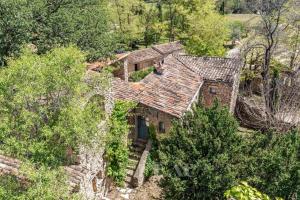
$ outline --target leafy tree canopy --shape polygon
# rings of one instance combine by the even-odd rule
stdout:
[[[6,61],[5,57],[10,56],[18,55],[23,44],[30,42],[35,45],[39,53],[44,53],[54,47],[61,46],[65,46],[69,44],[74,44],[78,46],[83,50],[88,52],[88,59],[92,60],[109,55],[116,47],[115,35],[110,32],[109,15],[107,11],[107,2],[103,0],[62,0],[58,1],[32,0],[5,0],[0,2],[0,32],[0,60],[4,65]]]
[[[222,198],[225,191],[229,189],[237,183],[243,181],[247,182],[272,198],[280,197],[286,199],[295,199],[300,193],[300,177],[299,173],[300,161],[299,157],[300,147],[300,133],[296,130],[285,133],[280,133],[272,131],[264,134],[260,133],[246,134],[241,135],[237,133],[237,124],[234,118],[229,114],[227,109],[222,108],[216,104],[211,108],[195,108],[192,113],[188,113],[182,120],[175,121],[170,136],[161,141],[159,151],[159,158],[161,162],[164,176],[165,176],[163,185],[166,192],[167,199],[203,199]]]
[[[84,82],[86,71],[84,62],[85,58],[83,54],[76,48],[72,47],[55,49],[41,56],[32,53],[25,48],[20,58],[13,60],[9,60],[8,67],[0,70],[0,138],[1,142],[0,149],[6,153],[14,157],[25,158],[37,163],[47,164],[51,166],[60,165],[70,160],[66,158],[66,150],[70,148],[77,151],[80,144],[87,144],[91,142],[91,138],[98,138],[100,143],[100,135],[97,126],[101,120],[103,111],[101,105],[101,99],[93,98],[86,104],[86,100],[83,96],[93,89]],[[102,88],[106,87],[107,78],[103,78]],[[101,80],[102,74],[97,78]]]
[[[182,121],[174,122],[172,130],[169,137],[161,141],[159,154],[163,170],[163,174],[165,175],[164,184],[166,191],[166,197],[169,199],[210,199],[213,197],[222,197],[226,189],[234,185],[237,177],[238,173],[235,169],[236,163],[239,157],[241,137],[236,134],[237,127],[237,123],[234,118],[230,115],[227,109],[220,107],[217,103],[213,107],[208,109],[199,107],[195,108],[192,113],[187,113]]]

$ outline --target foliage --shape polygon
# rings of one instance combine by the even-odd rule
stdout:
[[[217,0],[217,7],[221,14],[236,13],[247,13],[249,12],[247,4],[247,0]]]
[[[267,195],[260,192],[257,189],[250,186],[249,186],[247,182],[242,182],[238,185],[233,187],[225,192],[224,196],[228,199],[244,200],[258,200],[256,199],[265,200],[272,200]]]
[[[144,70],[141,70],[133,72],[130,76],[129,80],[133,82],[138,82],[142,80],[148,75],[153,72],[155,68],[154,67],[150,67]]]
[[[128,164],[129,151],[128,144],[128,134],[130,130],[130,126],[128,123],[127,119],[130,110],[134,108],[136,104],[132,102],[120,101],[116,101],[110,120],[110,130],[107,138],[106,147],[106,152],[107,164],[108,176],[112,177],[115,182],[119,185],[122,185],[126,176],[126,168]]]
[[[61,165],[69,161],[66,155],[67,149],[72,149],[76,152],[80,145],[90,144],[92,137],[100,143],[100,135],[97,126],[102,119],[99,113],[103,112],[102,108],[91,106],[95,103],[85,105],[86,98],[82,95],[94,90],[82,81],[85,75],[84,55],[76,48],[72,47],[55,49],[41,56],[32,53],[26,49],[20,58],[8,61],[8,67],[0,70],[0,130],[1,150],[13,157],[24,158],[28,159],[36,163],[40,163],[52,166]],[[105,88],[107,83],[103,82],[103,84],[97,86]],[[103,78],[107,82],[108,78]]]
[[[75,44],[83,50],[88,52],[88,60],[92,60],[109,55],[116,47],[115,33],[110,32],[109,16],[106,9],[107,7],[106,1],[92,0],[67,0],[55,1],[33,0],[5,0],[0,2],[0,13],[2,17],[0,19],[0,59],[4,59],[7,56],[12,56],[19,53],[22,45],[26,43],[31,43],[35,45],[39,53],[44,53],[53,48],[59,46],[68,46],[70,43]]]
[[[137,48],[137,44],[142,40],[143,34],[141,28],[140,19],[143,14],[145,9],[145,3],[141,0],[114,0],[109,2],[110,11],[115,31],[119,37],[121,47],[128,49]]]
[[[151,154],[149,154],[146,161],[144,175],[146,180],[150,178],[153,174],[154,175],[155,160],[154,162],[153,158]]]
[[[154,175],[156,163],[158,162],[158,145],[159,145],[156,133],[155,126],[151,124],[149,128],[149,133],[152,144],[152,147],[148,155],[146,162],[144,174],[145,178],[148,179],[153,175]]]
[[[243,23],[238,21],[234,21],[230,23],[229,22],[230,35],[230,39],[233,40],[239,40],[246,37],[247,36],[246,25]]]
[[[241,138],[237,133],[237,123],[234,118],[230,115],[227,109],[219,106],[216,102],[212,108],[208,108],[196,107],[192,112],[188,113],[184,116],[183,120],[175,121],[169,137],[162,140],[160,145],[159,154],[160,159],[164,176],[164,186],[167,199],[199,199],[222,198],[225,190],[235,184],[238,173],[236,170],[236,164],[239,157]]]
[[[244,155],[244,159],[241,163],[241,179],[246,181],[250,184],[267,194],[272,198],[279,197],[286,199],[291,199],[300,193],[300,161],[299,157],[300,147],[300,132],[295,130],[284,134],[277,133],[272,131],[266,134],[257,133],[252,136],[245,139]]]
[[[67,183],[65,174],[63,169],[49,169],[48,167],[42,166],[38,168],[31,164],[27,163],[21,166],[21,173],[27,178],[23,180],[11,175],[6,175],[1,177],[0,182],[0,199],[22,200],[33,199],[49,200],[64,199],[80,199],[78,195],[74,195],[69,193],[69,189]]]
[[[0,19],[0,66],[6,65],[6,57],[12,56],[14,55],[18,55],[21,46],[25,43],[29,42],[30,35],[29,30],[32,25],[30,11],[26,6],[26,0],[1,0],[0,5],[0,14],[1,18]]]
[[[184,33],[186,33],[181,36],[186,45],[187,51],[192,54],[201,56],[206,55],[213,56],[221,56],[225,54],[224,44],[228,37],[229,32],[225,22],[225,18],[218,14],[215,10],[215,6],[213,1],[205,0],[195,1],[195,10],[187,16],[188,22],[188,27]]]
[[[162,34],[163,29],[162,24],[159,23],[159,20],[157,16],[158,14],[156,9],[151,7],[151,8],[145,10],[142,16],[141,17],[141,26],[142,24],[144,28],[143,32],[144,38],[144,42],[146,47],[152,44],[158,43],[160,39]]]
[[[22,184],[17,178],[17,177],[9,175],[5,175],[0,177],[0,199],[13,199],[11,200],[17,199],[16,196],[20,196],[26,189],[25,184]]]

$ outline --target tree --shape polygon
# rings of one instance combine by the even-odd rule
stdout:
[[[135,108],[136,104],[134,102],[120,101],[116,101],[111,117],[110,122],[110,130],[107,136],[106,147],[106,152],[108,176],[109,176],[119,185],[123,185],[126,177],[126,168],[128,164],[129,158],[128,138],[128,134],[130,131],[130,127],[128,123],[128,117],[131,110]]]
[[[183,119],[174,122],[172,130],[169,137],[161,141],[159,152],[160,159],[164,176],[164,184],[166,198],[171,199],[203,199],[222,198],[224,191],[235,184],[238,173],[236,169],[236,164],[238,163],[241,141],[242,138],[236,133],[237,129],[237,123],[229,113],[227,109],[220,107],[217,103],[211,108],[196,107],[191,113],[187,113]]]
[[[26,179],[22,180],[12,175],[5,175],[1,176],[0,183],[0,199],[23,200],[30,199],[53,200],[60,199],[64,200],[71,199],[77,200],[81,199],[79,194],[70,194],[66,175],[62,168],[56,169],[50,169],[44,166],[37,167],[30,163],[26,163],[21,166],[20,172]]]
[[[262,20],[260,29],[258,31],[258,37],[262,39],[259,43],[254,45],[255,47],[260,46],[264,52],[263,57],[262,70],[261,74],[263,82],[263,92],[265,104],[266,111],[269,117],[274,117],[274,113],[276,113],[276,104],[272,94],[273,90],[270,83],[270,78],[271,62],[273,57],[274,51],[278,43],[278,38],[280,30],[280,25],[282,18],[284,12],[286,8],[285,7],[288,1],[289,0],[274,0],[262,1],[259,0],[255,1],[247,2],[249,6],[254,13],[258,12],[260,15]]]
[[[300,192],[300,161],[299,157],[300,147],[300,135],[299,130],[295,130],[285,133],[281,133],[270,131],[266,134],[258,133],[245,137],[244,155],[240,170],[240,179],[245,180],[251,185],[257,188],[261,191],[269,195],[271,198],[280,197],[284,199],[298,199]]]
[[[202,0],[200,1],[195,1],[194,6],[195,4],[194,11],[187,17],[188,21],[188,27],[185,32],[183,39],[186,44],[187,50],[189,53],[201,56],[205,55],[216,56],[220,56],[224,55],[225,51],[224,45],[225,41],[229,38],[229,32],[226,25],[224,17],[218,14],[215,10],[215,3],[212,1]]]
[[[6,65],[6,57],[18,55],[21,46],[25,43],[29,42],[30,36],[30,27],[32,27],[32,22],[30,9],[26,5],[26,1],[22,0],[4,0],[0,2],[0,14],[1,18],[0,19],[0,66]]]
[[[0,74],[0,129],[1,151],[14,157],[27,159],[33,162],[52,166],[56,166],[74,162],[66,156],[67,149],[71,149],[77,152],[80,145],[89,145],[93,138],[98,144],[102,142],[99,131],[98,125],[102,119],[100,113],[104,112],[101,106],[96,106],[102,102],[92,101],[85,106],[86,97],[82,95],[92,92],[93,88],[89,87],[84,81],[86,71],[84,55],[76,48],[72,47],[55,49],[41,56],[32,53],[28,50],[23,50],[23,54],[19,59],[9,60],[7,68],[1,69]],[[99,74],[97,78],[104,81],[97,87],[107,87],[109,78]]]
[[[10,1],[6,0],[1,2],[0,7],[0,11],[4,17],[0,17],[0,40],[2,44],[0,49],[2,61],[7,56],[11,56],[19,52],[22,45],[26,43],[32,43],[37,47],[38,53],[44,53],[55,47],[62,46],[66,46],[70,44],[78,45],[82,50],[88,52],[87,60],[93,60],[107,56],[109,56],[116,47],[115,33],[110,32],[109,15],[107,11],[107,6],[106,1],[94,0],[57,0],[53,1],[35,0],[16,0]]]
[[[144,28],[143,32],[144,38],[144,42],[146,46],[146,47],[152,44],[157,43],[160,39],[161,35],[163,31],[163,27],[162,24],[159,23],[159,18],[157,17],[157,13],[156,9],[150,8],[151,9],[146,9],[141,17],[141,24],[142,24]]]
[[[139,43],[142,38],[143,34],[143,30],[141,30],[140,25],[140,17],[143,15],[145,8],[144,2],[140,0],[114,0],[110,2],[110,7],[111,5],[110,11],[112,14],[112,19],[114,26],[115,30],[118,34],[120,38],[120,42],[123,48],[128,49],[132,49],[137,48],[137,44]]]

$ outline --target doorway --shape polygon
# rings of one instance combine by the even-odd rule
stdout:
[[[149,132],[148,127],[147,127],[145,118],[141,116],[138,116],[137,120],[138,124],[138,139],[140,139],[147,140],[149,137]]]

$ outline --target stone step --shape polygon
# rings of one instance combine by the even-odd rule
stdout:
[[[136,141],[132,144],[134,148],[135,147],[140,147],[144,149],[145,149],[146,146],[147,145],[142,142]]]
[[[136,160],[140,160],[140,159],[142,155],[142,153],[140,152],[130,152],[129,157],[130,158]]]
[[[146,147],[146,144],[149,142],[147,140],[139,139],[135,140],[139,143],[144,144]]]
[[[130,150],[131,152],[142,153],[143,153],[143,152],[145,148],[146,147],[141,147],[135,146],[137,147],[131,147]]]
[[[135,170],[130,169],[126,169],[127,176],[133,177],[132,176],[134,175],[135,171]]]
[[[132,166],[128,164],[128,167],[127,165],[126,170],[136,170],[136,166],[133,166],[132,164]]]
[[[132,159],[129,158],[128,165],[131,166],[135,166],[136,167],[139,161],[140,160]]]
[[[132,176],[126,176],[125,180],[125,184],[126,183],[130,185],[132,180]]]

